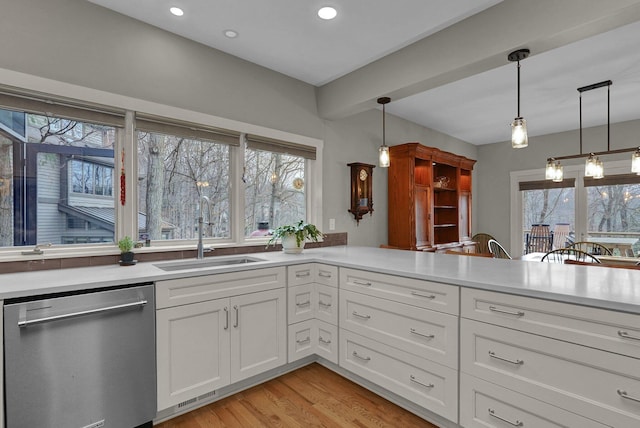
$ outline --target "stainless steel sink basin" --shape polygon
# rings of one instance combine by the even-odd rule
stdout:
[[[165,271],[172,271],[192,269],[202,269],[219,267],[267,261],[264,259],[247,256],[232,256],[230,257],[213,257],[197,260],[192,259],[158,263],[154,264],[154,266]]]

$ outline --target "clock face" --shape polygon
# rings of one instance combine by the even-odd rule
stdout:
[[[367,171],[365,169],[361,169],[359,173],[359,178],[361,181],[365,181],[367,179],[368,175]]]

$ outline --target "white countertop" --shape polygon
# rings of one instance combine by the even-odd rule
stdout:
[[[154,266],[155,262],[139,263],[134,266],[107,265],[103,266],[6,274],[0,275],[0,299],[28,296],[185,277],[303,263],[316,262],[469,287],[617,310],[640,314],[640,270],[633,270],[496,259],[352,246],[340,246],[305,250],[301,255],[288,255],[281,252],[252,253],[248,256],[266,259],[260,262],[203,269],[195,269],[166,272]]]

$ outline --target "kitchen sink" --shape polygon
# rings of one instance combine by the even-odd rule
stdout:
[[[154,266],[165,271],[174,271],[192,269],[202,269],[220,267],[252,263],[266,261],[265,259],[247,256],[233,256],[231,257],[211,257],[203,259],[191,259],[168,262],[158,263],[154,264]]]

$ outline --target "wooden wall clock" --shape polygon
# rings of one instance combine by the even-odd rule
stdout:
[[[347,211],[353,214],[357,223],[362,219],[363,215],[369,213],[371,216],[373,212],[372,185],[372,176],[374,165],[362,163],[349,163],[348,165],[351,169],[350,179],[351,185],[351,198],[350,207]]]

